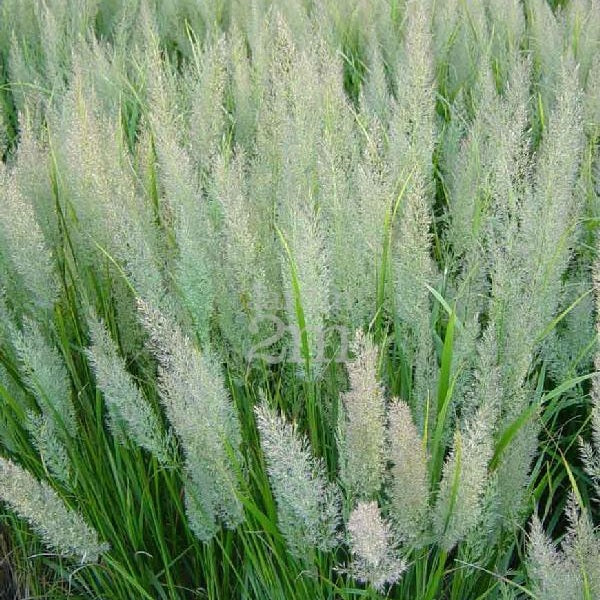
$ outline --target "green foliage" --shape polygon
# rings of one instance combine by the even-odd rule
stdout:
[[[48,598],[349,600],[353,598],[596,598],[600,593],[597,510],[600,482],[600,400],[598,331],[600,187],[600,7],[597,0],[395,0],[310,2],[306,0],[6,0],[0,3],[0,488],[3,523],[0,538],[16,595]]]

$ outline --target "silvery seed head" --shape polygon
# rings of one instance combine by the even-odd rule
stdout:
[[[347,526],[349,547],[352,555],[352,561],[348,571],[358,581],[371,584],[376,590],[382,591],[387,584],[391,585],[399,580],[407,565],[399,554],[395,535],[390,524],[382,518],[377,502],[360,502],[350,515]]]

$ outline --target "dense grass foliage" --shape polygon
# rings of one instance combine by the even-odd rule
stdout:
[[[600,599],[600,539],[595,529],[600,491],[600,356],[597,345],[600,286],[597,233],[600,217],[600,5],[597,0],[372,0],[42,0],[2,0],[0,8],[0,546],[3,558],[0,582],[9,598],[348,600],[361,597],[421,600],[512,599]]]

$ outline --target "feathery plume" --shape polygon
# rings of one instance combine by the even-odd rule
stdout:
[[[83,563],[97,562],[102,554],[109,550],[108,544],[99,542],[97,532],[88,525],[78,513],[66,506],[60,497],[47,483],[39,481],[31,474],[11,461],[0,457],[0,498],[5,502],[22,518],[26,519],[48,547],[62,555],[73,557]]]
[[[592,404],[591,417],[592,430],[591,443],[581,441],[581,453],[585,470],[592,479],[598,499],[600,499],[600,352],[597,345],[600,341],[600,260],[597,259],[594,266],[593,277],[593,286],[595,298],[596,320],[595,324],[596,350],[594,362],[594,366],[595,372],[592,378],[591,395]],[[597,247],[600,248],[600,238],[597,242]]]
[[[326,248],[323,231],[315,208],[310,201],[300,201],[285,219],[287,226],[284,233],[286,249],[281,251],[281,268],[283,276],[286,311],[289,323],[295,325],[293,337],[294,349],[300,348],[302,335],[306,335],[308,356],[302,356],[304,363],[309,359],[313,376],[319,373],[324,361],[323,351],[325,342],[325,323],[331,308],[329,297],[329,272],[326,260]],[[299,316],[302,309],[304,327]],[[311,372],[304,375],[310,376]]]
[[[177,324],[140,299],[138,305],[142,322],[150,337],[149,346],[159,364],[159,390],[169,420],[181,443],[185,457],[187,475],[194,491],[194,502],[187,505],[194,508],[188,514],[193,529],[201,541],[208,541],[215,533],[214,523],[218,517],[227,527],[234,528],[243,520],[243,509],[239,500],[236,467],[240,460],[239,448],[241,441],[239,421],[233,404],[227,393],[219,365],[214,357],[207,352],[201,353],[183,333]],[[197,511],[201,511],[203,519],[195,518]]]
[[[375,291],[372,255],[363,238],[363,215],[357,216],[360,203],[357,193],[356,180],[360,155],[360,143],[354,123],[355,118],[348,100],[343,91],[342,78],[342,68],[338,60],[328,55],[325,50],[320,50],[317,60],[322,72],[320,83],[324,100],[323,132],[317,148],[317,175],[324,236],[329,262],[329,271],[331,283],[331,319],[353,329],[364,327],[372,319],[375,309]],[[383,198],[378,198],[379,203],[384,204]],[[378,226],[383,227],[383,220]]]
[[[461,419],[463,423],[469,422],[475,415],[478,409],[486,405],[493,408],[493,416],[498,416],[502,404],[504,392],[501,377],[501,370],[498,364],[498,351],[496,333],[494,326],[487,326],[477,342],[472,375],[461,404]],[[493,428],[497,427],[494,422]]]
[[[32,442],[39,454],[45,471],[68,488],[71,484],[73,471],[64,440],[64,436],[57,426],[55,420],[46,414],[29,411],[26,419],[25,426],[31,436]]]
[[[201,174],[208,172],[218,152],[220,144],[224,135],[226,114],[224,103],[224,97],[226,78],[226,46],[224,40],[220,40],[207,48],[200,56],[202,63],[194,73],[193,79],[192,102],[190,118],[190,144],[191,156],[196,157],[196,171]]]
[[[44,236],[46,245],[51,248],[55,247],[60,243],[58,221],[51,185],[49,152],[44,140],[37,131],[36,126],[31,118],[21,114],[19,140],[14,167],[14,173],[16,185],[24,200],[31,203],[35,213],[35,217]]]
[[[339,491],[336,486],[328,481],[324,463],[312,455],[306,438],[298,434],[295,426],[288,423],[264,402],[255,408],[261,444],[274,497],[277,504],[278,524],[291,554],[298,559],[312,562],[311,558],[315,549],[325,552],[332,550],[338,543],[337,529],[339,521]]]
[[[538,516],[534,515],[531,526],[528,549],[528,571],[534,583],[533,591],[540,600],[553,600],[557,598],[568,600],[578,600],[582,598],[597,598],[600,592],[600,552],[598,548],[599,539],[588,514],[581,512],[574,494],[570,493],[566,514],[569,528],[559,551],[546,536]]]
[[[565,43],[571,47],[576,61],[579,67],[580,84],[584,85],[594,62],[597,62],[600,36],[600,5],[598,0],[573,0],[564,7],[564,33]]]
[[[66,200],[65,210],[75,212],[76,227],[69,233],[77,250],[77,260],[97,270],[97,277],[104,278],[106,261],[112,269],[117,263],[119,285],[131,296],[130,287],[137,294],[160,306],[163,301],[164,289],[160,267],[158,235],[153,220],[154,216],[144,200],[137,192],[121,127],[117,116],[106,112],[99,101],[96,90],[81,72],[81,67],[77,67],[71,88],[65,99],[61,113],[51,115],[52,143],[57,149],[57,158],[64,182],[63,196]],[[128,316],[134,314],[133,302],[130,296],[117,313],[117,318],[125,322]],[[128,334],[122,336],[127,342],[133,333],[123,327]]]
[[[255,66],[251,63],[247,54],[246,44],[243,35],[235,23],[230,29],[229,36],[229,47],[230,63],[228,67],[231,78],[231,91],[234,102],[234,134],[236,143],[247,151],[251,151],[255,134],[259,94],[259,88],[254,80],[255,74]]]
[[[427,286],[434,287],[435,267],[430,254],[430,215],[425,192],[425,182],[421,179],[412,184],[403,202],[404,206],[395,235],[396,239],[394,251],[394,288],[395,292],[394,307],[401,321],[400,326],[406,333],[407,341],[405,350],[409,363],[413,364],[415,369],[413,391],[413,401],[418,428],[423,431],[425,425],[425,405],[428,397],[432,396],[435,388],[435,362],[431,324],[430,294]]]
[[[363,293],[363,316],[372,319],[377,308],[377,287],[373,273],[387,266],[382,264],[384,245],[389,241],[384,239],[388,233],[385,229],[385,225],[391,205],[394,200],[394,190],[393,171],[385,153],[386,125],[374,118],[369,125],[368,139],[362,151],[356,170],[356,210],[354,216],[356,230],[361,233],[356,235],[352,245],[356,246],[355,260],[359,261],[359,266],[368,274],[364,285],[366,289]],[[358,326],[365,326],[361,322]],[[390,299],[385,297],[386,302]]]
[[[567,561],[575,565],[582,580],[583,597],[595,598],[600,597],[600,538],[591,518],[591,512],[579,504],[574,492],[570,492],[566,509],[566,518],[569,525],[566,536],[562,543],[562,550]]]
[[[502,83],[506,82],[511,63],[518,59],[518,55],[522,46],[523,37],[526,29],[525,14],[522,3],[518,0],[489,0],[487,6],[489,13],[488,29],[492,38],[491,55],[499,73],[499,78]]]
[[[470,532],[477,523],[482,506],[482,497],[486,488],[488,463],[492,457],[494,448],[493,439],[493,432],[496,419],[496,407],[485,403],[477,412],[464,431],[456,430],[452,450],[445,463],[433,517],[435,531],[442,547],[448,552]]]
[[[61,431],[68,436],[75,436],[77,426],[74,407],[71,398],[72,394],[70,380],[63,360],[57,349],[47,341],[40,328],[35,322],[25,319],[22,332],[15,332],[14,341],[25,383],[35,397],[40,408],[47,418],[54,422],[56,431]]]
[[[588,136],[592,139],[596,139],[600,134],[600,55],[596,55],[595,59],[590,67],[585,88],[584,105],[584,125]]]
[[[162,427],[157,416],[127,370],[125,362],[118,353],[117,348],[103,323],[90,316],[88,323],[92,345],[87,349],[87,355],[95,375],[97,384],[103,394],[109,410],[111,428],[118,434],[123,427],[130,437],[139,445],[151,453],[164,464],[170,463],[170,451],[169,444],[162,431]]]
[[[323,99],[313,91],[320,88],[321,69],[316,51],[299,51],[291,41],[291,32],[287,24],[279,17],[273,43],[270,70],[273,89],[266,105],[270,112],[265,133],[265,143],[273,147],[267,150],[267,156],[274,154],[273,175],[273,198],[276,203],[276,226],[281,232],[279,255],[288,323],[293,326],[295,349],[302,347],[308,355],[300,357],[313,372],[305,376],[318,374],[322,368],[325,331],[325,324],[331,312],[330,272],[326,228],[320,213],[316,148],[319,146],[323,122]]]
[[[269,309],[269,290],[273,286],[266,261],[271,257],[263,243],[263,224],[261,220],[264,215],[249,196],[246,179],[246,158],[244,152],[238,147],[236,156],[229,161],[224,155],[218,155],[213,168],[213,193],[222,211],[220,227],[220,270],[222,275],[215,284],[218,292],[215,299],[221,330],[229,345],[240,356],[246,358],[250,355],[258,333],[266,333],[258,325],[260,312]]]
[[[356,358],[347,365],[350,383],[350,390],[342,395],[342,406],[340,411],[338,444],[340,459],[340,477],[349,496],[361,499],[371,499],[377,495],[381,486],[385,467],[384,449],[385,445],[385,402],[383,389],[378,380],[378,348],[369,337],[359,330],[356,335],[352,348]]]
[[[429,501],[429,485],[426,449],[413,421],[409,406],[401,400],[396,400],[390,405],[388,417],[388,456],[391,463],[391,507],[394,524],[402,539],[411,542],[416,541],[425,528]]]
[[[428,330],[429,310],[429,293],[425,284],[431,285],[434,278],[435,268],[429,252],[431,242],[429,232],[431,220],[425,195],[424,181],[413,183],[413,189],[404,200],[404,206],[397,232],[396,255],[396,284],[397,294],[396,309],[401,319],[408,324],[415,323],[415,329],[425,325]],[[417,331],[416,335],[425,335],[426,332]]]
[[[159,181],[164,201],[161,205],[161,217],[165,225],[172,227],[176,244],[176,248],[173,268],[175,276],[176,287],[202,341],[208,341],[214,296],[213,274],[211,270],[214,260],[211,250],[214,244],[213,235],[213,224],[210,219],[207,201],[200,186],[199,175],[195,170],[191,154],[182,139],[180,119],[177,119],[177,97],[171,88],[170,74],[160,58],[158,48],[151,48],[148,69],[153,73],[150,94],[153,109],[148,117],[156,140],[155,146],[158,162]]]
[[[433,181],[432,157],[436,138],[433,51],[431,35],[430,2],[411,1],[406,4],[407,25],[403,53],[397,71],[398,77],[396,97],[390,122],[388,159],[393,180],[393,202],[400,201],[393,232],[392,260],[394,285],[393,308],[406,332],[407,342],[407,363],[414,365],[413,403],[416,409],[415,414],[419,428],[424,429],[424,405],[435,384],[433,364],[433,345],[430,327],[430,297],[426,285],[434,286],[435,266],[430,255],[431,238],[430,234]],[[400,198],[401,190],[405,194]]]
[[[529,14],[529,43],[532,50],[534,69],[537,76],[537,84],[543,106],[543,111],[547,114],[552,110],[555,100],[556,83],[561,66],[560,62],[563,54],[559,49],[564,48],[563,35],[564,28],[561,18],[553,13],[551,5],[544,0],[533,0],[528,4]]]
[[[368,59],[368,69],[365,80],[361,90],[360,101],[362,111],[382,122],[387,122],[389,118],[390,104],[390,92],[386,77],[384,61],[381,48],[375,31],[371,30],[368,35],[367,55]]]
[[[2,209],[0,213],[0,238],[3,243],[2,251],[9,260],[12,267],[17,273],[22,286],[22,305],[27,306],[31,305],[44,313],[52,309],[58,296],[58,283],[54,269],[53,258],[39,226],[32,206],[23,196],[17,184],[14,172],[9,172],[7,168],[0,163],[0,190],[3,196]]]
[[[358,581],[371,584],[377,591],[383,591],[386,585],[397,582],[407,567],[405,562],[399,555],[397,542],[394,537],[391,526],[382,517],[376,501],[360,502],[350,515],[347,526],[350,550],[352,555],[352,561],[347,572]]]
[[[66,447],[77,433],[77,424],[75,411],[71,396],[71,385],[64,362],[56,348],[48,342],[39,325],[28,319],[24,319],[22,331],[13,326],[12,339],[25,385],[34,396],[40,411],[29,409],[25,423],[34,445],[38,451],[47,471],[64,484],[68,486],[71,480],[72,470]]]
[[[531,525],[528,550],[528,572],[535,583],[534,592],[540,600],[554,600],[558,598],[569,600],[578,600],[582,598],[579,574],[566,566],[560,554],[550,540],[546,536],[539,518],[534,514]]]
[[[534,416],[530,422],[522,426],[502,453],[499,465],[496,470],[497,490],[497,510],[505,527],[513,526],[520,521],[526,508],[527,488],[531,480],[531,467],[538,448],[538,437],[540,429],[539,417]],[[519,399],[522,407],[526,407],[524,399],[531,396],[531,392],[527,393],[523,390]],[[504,424],[508,425],[512,421],[506,420]]]
[[[496,327],[505,396],[502,409],[504,418],[513,419],[522,411],[522,404],[517,403],[523,398],[521,390],[533,360],[536,339],[552,319],[559,305],[563,283],[563,276],[571,257],[576,231],[572,226],[579,218],[582,208],[574,193],[574,189],[581,156],[583,137],[581,118],[581,97],[576,70],[571,60],[564,60],[561,70],[555,105],[537,155],[531,185],[522,186],[520,202],[511,209],[512,214],[492,250],[492,293],[491,314]]]
[[[397,70],[397,96],[390,126],[390,157],[396,176],[405,177],[415,168],[417,172],[416,181],[425,183],[425,195],[429,194],[433,170],[432,159],[435,141],[435,107],[433,49],[431,30],[431,2],[410,0],[406,4],[406,16],[407,20],[403,52]]]

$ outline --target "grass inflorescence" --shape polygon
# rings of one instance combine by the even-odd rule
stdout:
[[[600,597],[600,562],[597,502],[600,498],[600,243],[600,5],[597,0],[373,0],[250,0],[4,0],[0,8],[0,597],[33,598],[350,600],[355,598],[592,600]]]

